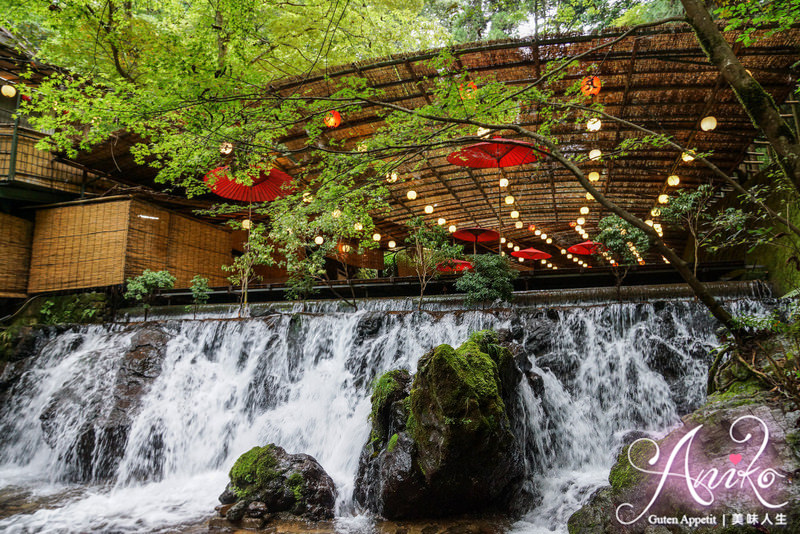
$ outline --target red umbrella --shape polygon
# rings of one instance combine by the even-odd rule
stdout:
[[[462,241],[473,242],[473,253],[476,254],[476,246],[477,242],[485,243],[497,240],[499,237],[499,233],[494,230],[476,227],[471,228],[467,228],[459,230],[453,233],[453,237]]]
[[[517,251],[511,252],[512,256],[531,260],[535,260],[546,259],[551,258],[551,254],[545,252],[531,247],[531,248],[524,249]]]
[[[229,199],[250,202],[256,202],[271,201],[290,194],[291,190],[283,185],[293,182],[291,176],[274,168],[267,171],[261,171],[258,176],[252,178],[252,185],[248,186],[237,182],[228,176],[229,167],[225,166],[214,169],[205,176],[204,180],[211,190],[219,196]]]
[[[567,251],[573,254],[584,255],[590,255],[595,253],[600,245],[601,244],[590,241],[586,241],[581,243],[574,245],[568,248]]]
[[[436,267],[437,271],[441,272],[448,273],[460,272],[468,270],[473,270],[473,266],[471,262],[463,260],[452,259],[439,263]]]
[[[466,147],[449,155],[447,159],[451,164],[474,168],[495,168],[508,167],[532,163],[538,160],[538,154],[534,149],[534,145],[497,137],[492,141],[480,142]]]

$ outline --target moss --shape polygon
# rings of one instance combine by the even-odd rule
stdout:
[[[757,379],[752,378],[746,381],[738,381],[733,383],[723,392],[716,392],[709,396],[708,403],[724,403],[730,407],[740,406],[760,402],[759,394],[765,391],[763,384]]]
[[[305,504],[305,497],[304,497],[306,486],[303,476],[299,473],[295,472],[290,475],[287,480],[288,485],[292,491],[294,496],[296,506]]]
[[[385,373],[374,382],[371,399],[372,409],[370,415],[370,420],[375,421],[379,412],[383,410],[392,397],[403,390],[403,386],[400,380],[402,375],[407,375],[407,371],[400,369],[396,369]]]
[[[275,469],[277,462],[274,456],[272,444],[264,447],[255,447],[240,456],[231,469],[229,475],[235,494],[241,498],[246,498],[252,495],[279,475]]]
[[[387,452],[392,452],[396,446],[399,436],[400,435],[396,433],[391,436],[391,437],[388,442],[387,448]]]
[[[646,442],[635,442],[629,446],[625,446],[618,457],[617,461],[609,473],[609,482],[617,495],[620,492],[635,486],[640,483],[645,479],[645,474],[634,468],[628,458],[628,450],[633,447],[630,451],[630,457],[636,465],[642,466],[651,458],[654,451],[651,445]]]

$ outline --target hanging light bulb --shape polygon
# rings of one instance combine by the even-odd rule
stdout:
[[[516,221],[515,226],[518,230],[519,229],[523,228],[524,225],[522,221]]]
[[[544,259],[540,260],[540,261],[542,265],[546,265],[547,261]]]
[[[515,219],[519,217],[519,212],[515,210],[510,213],[510,217],[513,219]]]
[[[499,181],[499,185],[501,188],[505,188],[506,187],[509,185],[509,181],[505,178],[501,178]]]
[[[687,152],[683,152],[681,157],[684,162],[690,162],[694,160],[695,159],[693,155]]]
[[[661,204],[667,204],[669,201],[669,196],[666,194],[662,194],[658,196],[658,202]]]
[[[582,206],[579,211],[581,215],[587,215],[589,212],[590,211],[588,207],[586,206]]]
[[[234,148],[233,144],[227,141],[220,143],[220,145],[219,150],[222,155],[227,155],[231,154]]]
[[[357,231],[359,231],[363,230],[363,225],[360,223],[358,222],[354,224],[354,229]]]
[[[373,233],[372,239],[377,242],[381,240],[381,234],[379,233],[375,233],[374,235]]]
[[[514,245],[511,241],[507,242],[507,248],[511,249],[515,246]]]
[[[547,244],[552,244],[553,241],[551,237],[550,239],[549,236],[546,241]]]
[[[247,219],[246,219],[242,221],[242,228],[246,230],[250,230],[251,228],[251,220]]]
[[[432,214],[434,210],[434,207],[431,205],[426,205],[424,209],[425,213],[428,214]]]
[[[583,233],[582,236],[583,239],[589,239],[589,237],[588,233]]]
[[[393,249],[394,248],[396,247],[396,242],[394,240],[390,240],[388,243],[388,247]]]
[[[410,200],[415,200],[417,197],[417,192],[414,190],[409,190],[407,193],[407,198]]]
[[[713,116],[707,116],[702,119],[700,126],[703,131],[710,131],[714,130],[717,126],[717,119]]]
[[[595,161],[593,160],[598,160],[602,155],[602,151],[598,149],[594,149],[589,152],[589,159]]]
[[[509,205],[513,205],[515,201],[514,197],[511,195],[507,195],[505,198],[505,204]]]
[[[567,254],[567,259],[572,259],[573,257],[573,255],[571,254]]]
[[[515,252],[517,252],[521,249],[520,248],[519,246],[515,246],[513,247]]]
[[[587,200],[592,201],[590,200],[594,200],[594,198],[592,194],[588,192],[587,192],[585,196]]]
[[[534,232],[534,234],[538,236],[539,235],[542,233],[540,229],[536,229]]]
[[[679,176],[675,175],[670,175],[667,180],[668,185],[674,187],[680,184],[680,180]]]
[[[540,236],[540,237],[542,240],[546,240],[548,237],[546,233],[542,233]]]
[[[443,218],[439,218],[437,221],[437,224],[441,226],[445,224],[446,222],[447,221]]]
[[[322,245],[324,241],[324,238],[321,236],[317,236],[316,238],[315,236],[314,242],[318,245]]]
[[[598,181],[600,178],[600,174],[597,172],[593,171],[589,173],[588,177],[589,181],[594,182]]]
[[[546,262],[546,266],[549,268],[552,268],[553,267],[552,263],[548,262],[547,264]]]
[[[651,209],[650,213],[652,217],[659,217],[661,214],[661,210],[657,207],[655,207]]]
[[[502,244],[506,243],[507,239],[505,237],[501,237],[500,242]]]
[[[450,233],[454,233],[457,229],[456,225],[450,225],[448,228],[448,229]]]
[[[574,229],[575,229],[576,232],[581,233],[583,232],[583,229],[581,225],[576,225]]]
[[[576,222],[577,222],[577,225],[581,226],[585,224],[586,221],[585,218],[581,217],[579,217]]]
[[[398,176],[397,172],[393,171],[391,173],[387,173],[386,178],[387,182],[392,183],[396,182],[398,180]]]
[[[602,123],[600,119],[598,118],[592,118],[587,121],[586,127],[587,125],[587,130],[592,131],[598,131],[602,128]]]

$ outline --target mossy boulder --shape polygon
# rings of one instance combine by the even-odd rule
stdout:
[[[520,445],[511,428],[517,400],[517,387],[523,376],[509,350],[499,344],[497,334],[492,331],[480,331],[471,335],[468,341],[456,349],[448,345],[440,345],[421,358],[413,381],[405,370],[390,371],[376,380],[372,397],[372,436],[362,452],[355,492],[355,500],[375,513],[390,519],[431,517],[489,510],[505,512],[515,511],[519,502],[523,475],[523,458]]]
[[[308,520],[322,520],[333,518],[336,495],[335,485],[330,477],[313,457],[305,454],[290,454],[277,445],[269,444],[262,447],[255,447],[241,455],[229,471],[230,482],[219,499],[222,504],[231,506],[224,508],[225,517],[232,522],[238,522],[245,518],[265,519],[275,516],[286,518],[302,518]]]
[[[770,401],[766,391],[755,382],[743,382],[727,391],[711,395],[704,406],[683,418],[684,424],[657,441],[660,453],[653,466],[648,463],[657,450],[652,442],[639,439],[623,447],[609,475],[609,485],[597,490],[587,504],[570,517],[568,524],[569,534],[640,534],[693,532],[697,534],[739,532],[794,532],[790,526],[800,524],[800,491],[790,480],[800,474],[800,456],[796,447],[800,414],[789,406]],[[647,474],[632,466],[631,461],[641,468],[660,473],[664,471],[666,462],[681,439],[699,426],[688,452],[690,460],[690,476],[697,477],[701,471],[716,468],[721,476],[736,468],[731,455],[740,455],[738,468],[750,469],[750,461],[759,470],[752,475],[752,481],[767,467],[785,476],[769,489],[761,489],[759,493],[773,503],[788,503],[779,510],[763,507],[746,482],[728,487],[722,484],[714,488],[714,501],[709,507],[696,503],[687,492],[685,479],[674,476],[668,478],[658,497],[642,519],[630,525],[622,525],[616,518],[617,508],[625,502],[634,506],[621,512],[632,519],[647,507],[656,491],[661,479],[658,474]],[[722,528],[722,516],[734,513],[757,513],[761,519],[768,513],[774,523],[776,513],[785,514],[789,526],[775,526],[751,530],[743,526]],[[696,517],[715,516],[719,521],[717,526],[702,526],[689,530],[685,524],[651,525],[647,518],[652,515],[659,517]],[[685,444],[674,461],[671,473],[684,473]],[[769,444],[760,455],[758,451],[764,439],[764,428],[753,417],[763,421],[769,433]],[[750,433],[751,439],[744,439]]]

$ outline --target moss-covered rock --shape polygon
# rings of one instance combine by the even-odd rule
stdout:
[[[516,405],[516,388],[522,377],[510,351],[499,344],[497,334],[492,331],[475,332],[460,348],[440,345],[421,358],[412,383],[406,371],[390,371],[376,380],[372,398],[372,434],[361,458],[355,493],[356,500],[386,518],[431,517],[483,510],[509,511],[517,505],[523,472],[521,449],[512,431],[510,405]]]
[[[233,505],[226,511],[226,518],[236,523],[246,516],[250,518],[267,518],[277,514],[286,518],[297,517],[312,520],[329,519],[333,517],[336,494],[335,486],[332,480],[313,457],[303,454],[289,454],[279,446],[269,444],[262,447],[255,447],[241,455],[229,471],[230,483],[219,499],[223,505]]]
[[[758,381],[736,383],[729,391],[713,394],[704,406],[683,418],[684,424],[656,442],[661,451],[653,466],[648,463],[654,458],[656,450],[651,441],[638,440],[623,448],[610,472],[609,485],[597,491],[586,505],[570,517],[568,527],[570,534],[612,534],[697,533],[794,532],[800,516],[800,491],[790,482],[791,474],[800,472],[800,458],[796,446],[800,439],[795,435],[800,413],[786,410],[784,406],[771,402]],[[763,507],[745,482],[728,487],[722,484],[715,485],[713,505],[707,506],[698,505],[687,493],[685,479],[670,476],[644,518],[630,525],[622,525],[616,519],[617,508],[624,503],[630,503],[634,508],[623,510],[623,516],[633,509],[637,515],[648,506],[661,479],[660,475],[644,473],[631,464],[659,473],[664,471],[665,463],[680,440],[688,433],[702,425],[692,440],[690,451],[690,476],[698,476],[701,469],[716,468],[721,476],[735,468],[730,457],[732,453],[740,454],[746,462],[760,455],[754,480],[765,466],[789,477],[781,479],[771,490],[761,489],[760,493],[773,503],[788,502],[779,510]],[[722,527],[722,516],[734,513],[757,513],[762,519],[768,512],[774,522],[776,513],[786,514],[788,526],[759,526],[757,530],[746,526]],[[647,519],[650,515],[682,518],[684,514],[688,517],[716,516],[717,526],[700,526],[691,530],[685,525],[651,525]],[[764,428],[750,416],[755,416],[766,424],[769,434],[769,444],[763,452],[757,452],[763,440]],[[682,472],[685,452],[679,452],[671,472]],[[749,433],[753,439],[744,439]],[[737,427],[731,427],[738,420]]]

